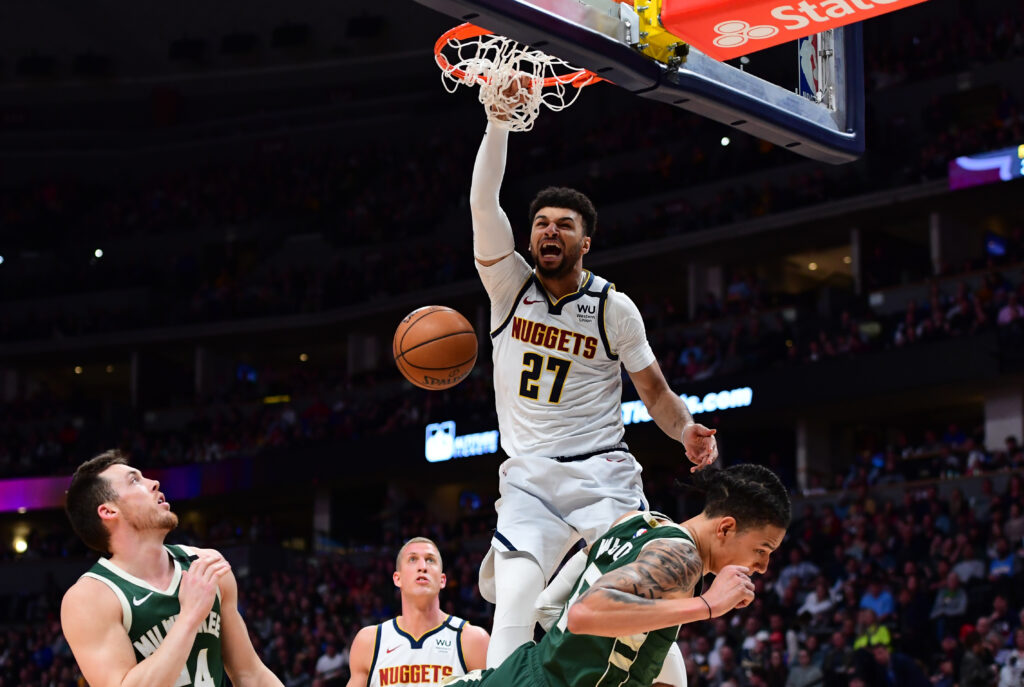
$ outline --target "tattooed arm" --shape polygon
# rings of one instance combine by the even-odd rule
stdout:
[[[573,633],[612,637],[631,635],[720,616],[736,607],[746,606],[753,598],[753,585],[748,576],[749,569],[737,566],[726,566],[720,571],[711,587],[702,597],[688,598],[705,570],[697,550],[679,539],[662,539],[649,543],[634,562],[602,575],[568,610],[568,629]]]

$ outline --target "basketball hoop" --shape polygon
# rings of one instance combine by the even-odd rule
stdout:
[[[604,80],[592,72],[574,67],[563,60],[523,46],[505,37],[494,35],[487,30],[466,22],[446,32],[434,43],[435,60],[442,72],[442,82],[447,91],[453,94],[460,85],[480,87],[479,100],[485,107],[489,121],[497,126],[513,131],[527,131],[531,129],[542,105],[553,111],[559,111],[573,104],[583,87]],[[443,53],[446,48],[454,51],[454,63]]]

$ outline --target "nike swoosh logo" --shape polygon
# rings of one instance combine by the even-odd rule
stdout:
[[[540,300],[531,300],[527,297],[524,297],[523,304],[528,305],[540,303],[543,302]]]
[[[133,595],[132,601],[134,606],[138,606],[145,602],[152,594],[154,592],[150,592],[150,593],[146,595],[140,599],[136,598]]]
[[[401,647],[399,646],[397,646],[386,650],[386,654],[389,654],[394,651]]]

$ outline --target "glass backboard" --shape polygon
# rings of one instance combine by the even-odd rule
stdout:
[[[785,88],[711,57],[691,45],[671,44],[664,46],[665,59],[654,59],[643,51],[649,44],[650,20],[641,15],[648,6],[599,0],[415,0],[460,22],[469,22],[589,70],[640,97],[661,101],[696,113],[784,147],[806,157],[836,164],[856,160],[864,151],[864,85],[861,29],[855,23],[794,43],[794,69],[799,69],[801,88]]]

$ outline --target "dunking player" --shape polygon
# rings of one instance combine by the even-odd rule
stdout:
[[[61,608],[61,625],[66,638],[85,680],[94,687],[218,687],[224,684],[225,669],[237,687],[263,687],[283,685],[258,658],[237,608],[237,585],[228,563],[215,551],[164,545],[164,538],[178,524],[156,481],[147,479],[116,451],[109,451],[81,464],[74,474],[67,494],[66,509],[73,528],[88,546],[111,557],[102,558],[65,593]]]
[[[498,197],[504,170],[508,132],[490,123],[475,162],[470,198],[477,268],[490,299],[495,393],[502,447],[509,457],[500,467],[497,529],[481,569],[480,588],[484,597],[496,604],[487,664],[494,667],[533,634],[532,604],[572,544],[581,537],[590,544],[625,512],[647,508],[640,477],[641,468],[623,442],[620,365],[624,366],[654,421],[670,438],[681,441],[695,471],[713,462],[718,454],[714,431],[695,423],[682,400],[668,386],[647,341],[643,321],[634,303],[603,279],[582,268],[582,256],[589,251],[596,226],[596,211],[587,196],[567,188],[547,188],[531,202],[529,251],[536,266],[533,270],[516,250],[513,232]]]
[[[703,513],[678,525],[651,511],[627,514],[591,546],[584,571],[577,578],[554,626],[539,643],[521,646],[497,668],[459,678],[449,684],[464,687],[568,687],[606,685],[621,687],[648,687],[657,674],[681,624],[708,620],[749,604],[755,596],[750,574],[766,570],[770,554],[780,545],[790,521],[791,509],[788,494],[777,477],[763,465],[737,465],[703,480],[708,493]],[[707,572],[717,575],[708,590],[694,597],[695,587]]]
[[[489,636],[486,631],[440,610],[439,593],[446,581],[438,548],[432,540],[417,536],[404,544],[397,556],[393,583],[401,590],[402,614],[381,624],[362,628],[355,637],[350,652],[351,676],[348,687],[379,687],[403,685],[441,684],[448,678],[484,667]]]

